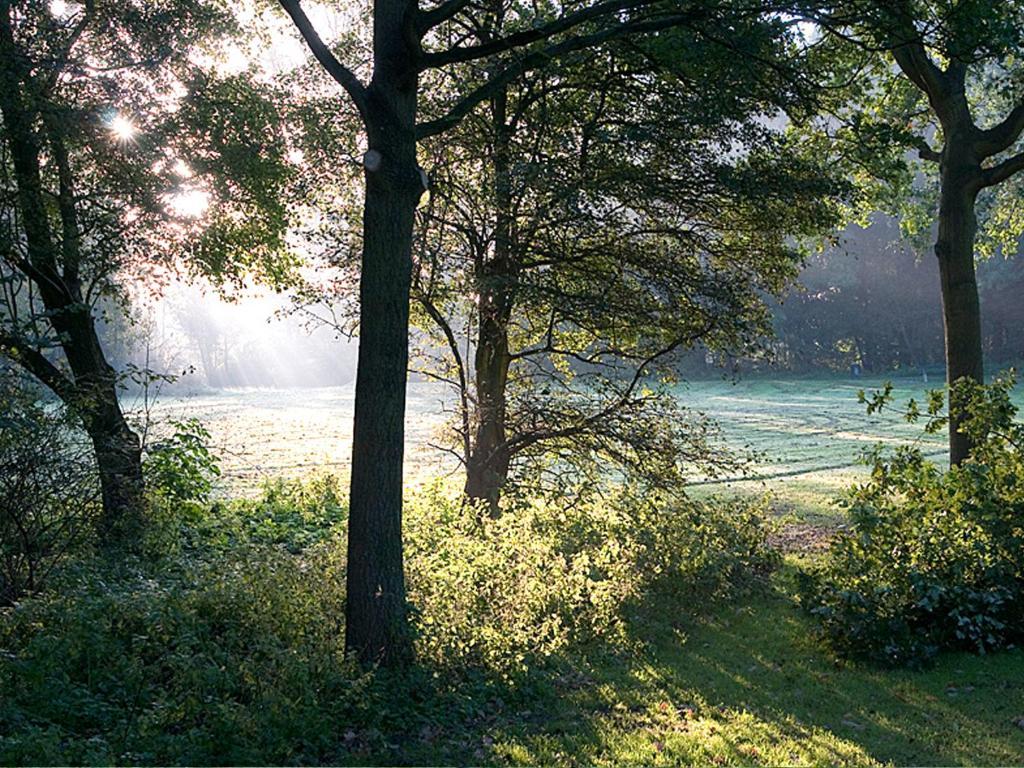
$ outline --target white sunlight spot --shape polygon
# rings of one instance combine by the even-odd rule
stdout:
[[[138,131],[138,129],[130,119],[118,113],[109,121],[109,128],[115,139],[121,142],[129,142],[134,138]]]
[[[222,71],[228,74],[237,74],[247,69],[250,65],[250,61],[248,57],[241,49],[236,46],[230,46],[227,50],[222,62],[221,67]]]
[[[183,179],[191,178],[194,174],[191,168],[182,160],[178,159],[174,164],[173,169],[174,173]]]
[[[51,0],[49,7],[50,14],[58,18],[63,18],[67,16],[70,10],[69,5],[65,0]]]
[[[210,194],[204,190],[192,188],[184,190],[169,197],[168,202],[170,210],[177,215],[186,218],[199,218],[204,214],[209,206]]]
[[[287,153],[286,159],[293,165],[300,165],[303,163],[305,156],[303,151],[298,149],[293,149]]]

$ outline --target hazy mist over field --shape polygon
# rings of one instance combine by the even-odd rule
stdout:
[[[227,297],[202,286],[173,283],[160,298],[143,309],[141,321],[129,331],[129,355],[138,366],[180,377],[172,389],[194,390],[256,387],[280,389],[347,385],[353,383],[358,343],[318,321],[306,310],[295,310],[288,298],[265,289],[250,290]]]

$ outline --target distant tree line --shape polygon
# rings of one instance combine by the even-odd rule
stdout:
[[[805,374],[820,372],[850,372],[855,365],[865,374],[929,375],[941,379],[945,366],[938,265],[931,253],[922,253],[900,236],[895,220],[878,215],[868,229],[854,225],[845,231],[836,245],[809,257],[796,286],[783,299],[770,301],[776,339],[757,357],[720,357],[697,354],[689,356],[680,366],[681,372],[691,376],[718,375],[722,367],[761,372],[782,371]],[[1013,329],[1024,328],[1024,259],[998,254],[978,264],[978,290],[985,313],[982,319],[982,347],[993,371],[1024,361],[1024,336]]]

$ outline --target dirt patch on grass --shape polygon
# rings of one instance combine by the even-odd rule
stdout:
[[[786,554],[796,553],[805,554],[814,554],[823,552],[827,549],[833,537],[838,529],[838,525],[816,524],[802,522],[786,523],[768,537],[768,545]]]

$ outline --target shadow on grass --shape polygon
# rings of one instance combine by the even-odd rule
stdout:
[[[145,578],[118,583],[91,576],[84,591],[40,597],[42,612],[29,611],[33,640],[16,654],[15,635],[0,636],[0,763],[38,764],[97,763],[557,764],[566,765],[637,764],[1024,764],[1024,731],[1012,721],[1024,714],[1024,653],[1016,651],[988,657],[946,655],[928,672],[891,671],[840,662],[813,639],[813,625],[794,604],[791,566],[774,575],[771,587],[750,597],[710,606],[682,593],[655,593],[624,611],[626,650],[601,643],[576,644],[555,657],[528,660],[526,672],[507,676],[425,665],[400,675],[379,674],[364,682],[342,663],[338,629],[324,623],[341,610],[324,602],[334,593],[302,592],[309,575],[261,551],[277,581],[253,580],[250,559],[213,564],[192,574],[196,583],[183,590]],[[240,569],[247,581],[226,576]]]
[[[618,657],[596,648],[588,657],[585,686],[561,692],[544,721],[506,723],[493,738],[490,761],[541,764],[875,764],[1024,764],[1024,731],[1012,721],[1024,713],[1024,653],[1018,650],[988,657],[948,654],[927,672],[887,670],[839,661],[813,639],[813,625],[792,601],[789,574],[781,574],[772,592],[718,608],[710,618],[698,622],[683,618],[688,608],[663,595],[636,609],[630,632],[644,647],[636,653]]]

